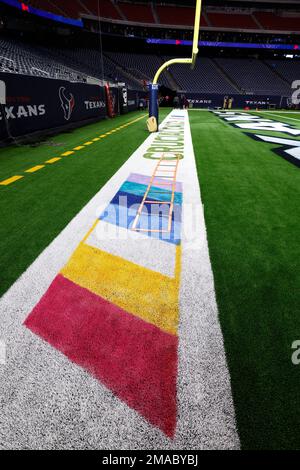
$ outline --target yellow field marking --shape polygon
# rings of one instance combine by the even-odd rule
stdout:
[[[118,127],[110,131],[109,131],[105,134],[100,135],[99,138],[104,138],[118,131],[123,129],[128,126],[137,122],[147,116],[145,113],[144,115],[140,116],[140,117]]]
[[[64,153],[60,156],[68,156],[74,154],[74,151],[68,151]]]
[[[45,165],[38,165],[36,166],[31,168],[27,170],[24,171],[27,173],[33,173],[45,167]]]
[[[56,158],[53,158],[49,160],[48,160],[44,163],[52,164],[60,160],[62,158],[58,157],[54,157]]]
[[[96,220],[90,229],[87,233],[82,241],[82,243],[85,243],[86,241],[94,230],[99,222],[99,219],[96,219]]]
[[[179,288],[179,284],[181,269],[181,247],[177,245],[176,248],[176,253],[175,270],[175,279],[177,280],[178,284],[178,290]]]
[[[177,334],[179,311],[179,278],[174,279],[121,258],[85,244],[81,243],[61,272],[64,277],[124,309],[128,312],[150,323],[171,334]],[[176,275],[180,264],[177,262]],[[178,256],[180,256],[180,247],[178,247]]]
[[[116,132],[144,118],[146,114],[138,118],[110,131],[95,138],[91,141],[87,142],[82,145],[76,147],[71,151],[67,151],[62,154],[61,153],[61,157],[55,157],[44,162],[46,163],[52,164],[60,160],[62,157],[71,155],[75,153],[74,151],[78,151],[84,148],[84,146],[88,146]],[[2,181],[0,184],[4,186],[11,184],[16,181],[23,178],[25,176],[17,175]],[[25,173],[33,173],[45,167],[45,165],[38,165],[25,171]]]
[[[6,186],[13,183],[14,182],[24,177],[20,175],[17,175],[7,179],[0,182],[0,185]]]

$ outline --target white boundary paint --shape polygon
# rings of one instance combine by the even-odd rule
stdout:
[[[149,175],[153,170],[155,162],[142,157],[155,137],[151,134],[133,155],[44,251],[0,300],[0,337],[6,344],[6,366],[0,368],[0,448],[64,449],[239,449],[239,439],[237,435],[230,383],[219,322],[206,236],[206,232],[187,111],[177,111],[173,115],[181,114],[185,120],[185,157],[179,164],[178,180],[183,182],[184,201],[183,212],[182,263],[180,301],[178,398],[178,421],[175,439],[171,440],[116,397],[99,382],[56,350],[26,329],[22,324],[92,225],[96,217],[102,212],[131,172]],[[171,117],[171,112],[162,125]]]
[[[284,111],[280,111],[280,114],[274,113],[269,111],[268,114],[276,117],[281,118],[288,120],[298,121],[299,123],[300,119],[289,117],[287,117],[281,114],[285,112]],[[258,111],[258,113],[262,112],[264,111]]]

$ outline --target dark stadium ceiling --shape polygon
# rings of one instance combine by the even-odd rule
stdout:
[[[203,0],[203,6],[234,7],[240,6],[245,7],[265,8],[294,9],[299,9],[300,5],[300,0],[241,0]],[[195,5],[195,0],[151,0],[155,3],[160,4],[183,5]],[[149,3],[148,1],[138,0],[141,3]]]

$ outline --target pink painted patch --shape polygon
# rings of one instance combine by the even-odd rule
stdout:
[[[151,176],[142,175],[142,174],[131,173],[127,179],[128,182],[132,182],[140,184],[148,185],[150,183],[151,177]],[[182,183],[177,181],[175,184],[176,192],[182,192]],[[157,177],[155,180],[157,182],[164,182],[165,180]]]
[[[176,391],[178,338],[130,314],[89,291],[58,275],[45,294],[24,323],[30,330],[41,337],[67,356],[73,362],[85,368],[131,407],[137,411],[152,424],[158,427],[169,437],[174,437],[176,422]]]

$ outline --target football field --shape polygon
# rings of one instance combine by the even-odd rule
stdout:
[[[300,402],[298,398],[299,368],[291,363],[291,346],[300,329],[299,310],[299,293],[300,271],[298,234],[300,229],[299,205],[300,195],[300,169],[271,151],[279,145],[255,141],[243,131],[225,123],[211,113],[193,112],[190,117],[204,207],[210,254],[214,276],[219,311],[230,373],[239,433],[242,445],[248,448],[299,448],[299,424]],[[251,114],[285,122],[299,129],[300,121],[294,121],[299,115],[281,113],[256,113]],[[294,140],[298,137],[290,137],[278,132],[264,131],[259,133]],[[255,130],[246,130],[254,134]]]
[[[205,110],[175,111],[166,108],[159,111],[166,138],[179,129],[178,148],[182,148],[174,197],[180,215],[172,219],[172,237],[167,241],[151,235],[142,240],[138,234],[125,243],[117,240],[107,230],[113,224],[109,209],[118,206],[118,226],[123,233],[129,227],[120,222],[124,205],[114,198],[128,195],[131,205],[140,203],[142,189],[148,183],[155,166],[154,154],[162,148],[146,130],[146,115],[138,112],[93,124],[47,139],[37,145],[20,145],[0,149],[0,256],[1,260],[0,283],[0,338],[6,349],[6,360],[0,360],[2,413],[0,443],[3,448],[55,448],[58,442],[64,448],[157,448],[300,449],[300,425],[299,366],[292,359],[292,344],[300,338],[300,253],[299,244],[300,222],[300,113],[278,111],[217,113]],[[130,384],[124,379],[125,369],[130,370],[131,359],[140,373],[132,371]],[[96,217],[102,232],[96,241],[93,222]],[[80,312],[82,302],[93,305],[94,310]],[[150,357],[141,338],[156,350]],[[136,351],[149,362],[136,361]],[[103,309],[110,319],[110,323],[101,317]],[[189,206],[199,208],[189,217]],[[157,401],[162,381],[163,399]],[[114,333],[120,339],[115,350]],[[115,370],[111,357],[121,366]],[[120,324],[114,321],[115,316],[122,317]],[[94,312],[98,313],[99,323],[95,323]],[[59,295],[64,300],[54,305]],[[103,336],[94,333],[102,328]],[[100,357],[97,349],[102,343]],[[66,326],[69,320],[73,330]]]

